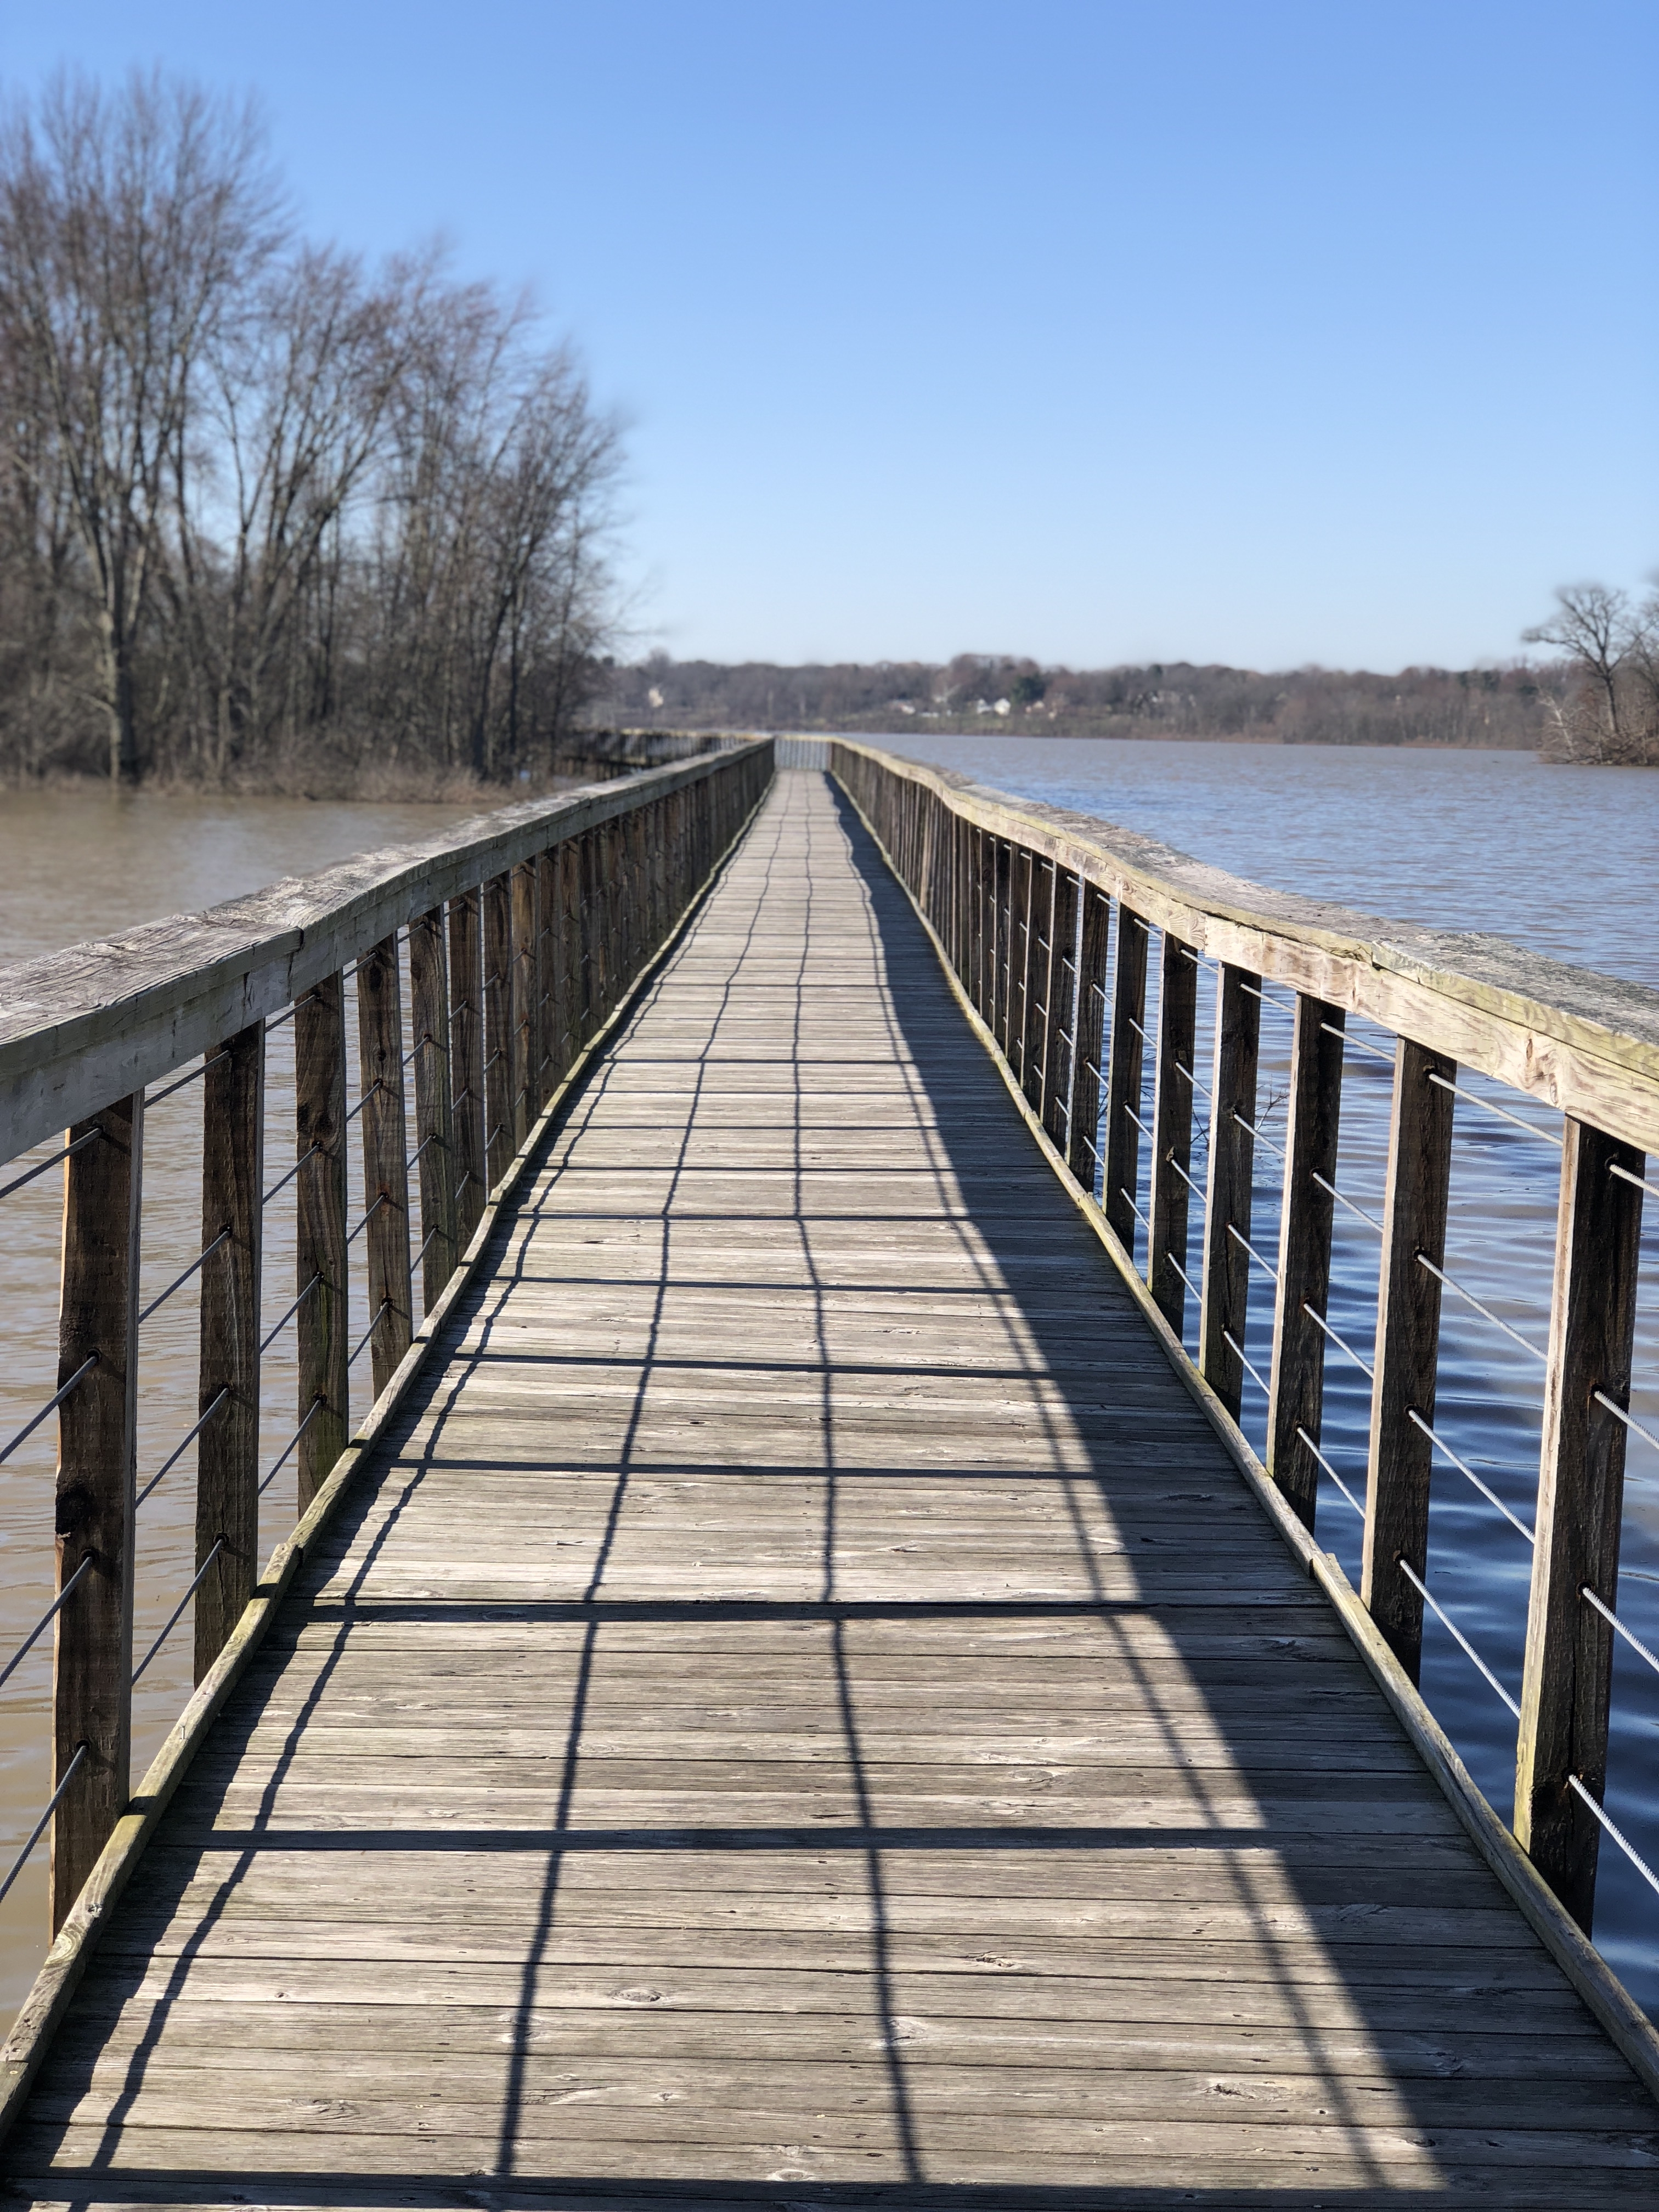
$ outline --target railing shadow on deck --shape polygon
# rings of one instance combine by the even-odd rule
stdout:
[[[882,1853],[899,1850],[1054,1851],[1187,1848],[1229,1854],[1272,1847],[1265,1826],[1219,1825],[1204,1817],[1202,1773],[1194,1773],[1191,1826],[902,1826],[883,1825],[862,1737],[848,1631],[884,1618],[1109,1618],[1160,1601],[1107,1599],[1081,1517],[1073,1520],[1079,1569],[1091,1592],[1077,1600],[897,1603],[839,1596],[834,1529],[839,1486],[879,1468],[836,1465],[830,1427],[821,1596],[816,1601],[629,1603],[605,1596],[601,1559],[582,1598],[503,1607],[368,1599],[368,1575],[429,1470],[444,1459],[443,1408],[416,1458],[399,1456],[442,1396],[452,1406],[471,1369],[489,1357],[489,1318],[525,1265],[528,1206],[498,1231],[495,1265],[450,1322],[452,1343],[476,1327],[483,1334],[465,1369],[434,1367],[382,1447],[383,1470],[347,1504],[324,1556],[307,1565],[287,1625],[337,1618],[337,1656],[356,1620],[544,1620],[580,1625],[585,1635],[568,1718],[550,1747],[565,1774],[550,1838],[548,1827],[309,1829],[261,1821],[143,1870],[133,1887],[151,1905],[181,1898],[194,1872],[228,1854],[222,1899],[264,1851],[533,1851],[547,1859],[504,2075],[495,2172],[445,2181],[416,2172],[322,2173],[315,2164],[247,2178],[262,2202],[357,2206],[598,2207],[610,2199],[795,2208],[962,2208],[962,2212],[1098,2212],[1205,2203],[1291,2211],[1378,2199],[1404,2208],[1460,2201],[1455,2172],[1436,2186],[1391,2186],[1380,2164],[1362,2193],[1315,2181],[1287,2187],[942,2185],[927,2179],[926,2122],[911,2108],[901,2021],[887,1964]],[[908,2174],[904,2183],[632,2181],[549,2171],[550,2150],[522,2138],[522,2058],[534,2049],[535,1978],[557,1917],[559,1874],[571,1854],[596,1852],[670,1853],[696,1849],[844,1851],[863,1860],[872,1911],[872,1982],[887,2057],[892,2120]],[[857,1822],[787,1827],[602,1830],[570,1825],[590,1687],[603,1662],[606,1625],[684,1619],[804,1619],[824,1623]],[[973,1163],[988,1123],[1006,1129],[1011,1158],[1039,1164],[997,1077],[948,996],[921,928],[866,830],[842,801],[842,823],[868,892],[871,927],[896,979],[890,1010],[937,1130],[939,1187],[963,1213],[960,1231],[1009,1300],[1011,1368],[1045,1378],[1058,1399],[1048,1480],[1094,1494],[1121,1528],[1134,1517],[1114,1491],[1115,1458],[1100,1431],[1102,1350],[1081,1358],[1075,1330],[1045,1295],[1057,1250],[1103,1292],[1127,1343],[1145,1327],[1057,1184],[1049,1207],[1008,1204]],[[1464,2071],[1455,2045],[1504,2001],[1502,1982],[1458,1992],[1469,2019],[1415,2033],[1424,2072],[1400,2071],[1407,2035],[1382,1984],[1343,1972],[1343,1945],[1328,1951],[1358,2030],[1371,2034],[1389,2085],[1427,2131],[1453,2124],[1434,2088]],[[1286,1854],[1282,1872],[1309,1909],[1411,1900],[1419,1891],[1402,1844],[1397,1870],[1346,1885]],[[122,2163],[121,2201],[222,2202],[224,2174],[142,2173]],[[214,1750],[223,1771],[260,1721],[265,1693],[252,1680],[240,1690],[216,1733]],[[1215,1441],[1170,1376],[1170,1400],[1207,1484],[1231,1480]],[[396,1500],[345,1590],[320,1593],[390,1490]],[[616,1475],[613,1528],[635,1465],[634,1438],[655,1357],[647,1352]],[[111,2201],[105,2184],[69,2178],[52,2184],[53,2202],[79,2205]],[[210,1783],[190,1783],[179,1804],[198,1830],[210,1823],[217,1794]],[[112,1999],[137,1991],[144,1969],[104,1962],[100,1976]],[[264,1796],[273,1807],[301,1737],[297,1721]],[[578,1121],[604,1089],[602,1066],[569,1109]],[[51,2062],[54,2082],[69,2088],[85,2070],[61,2057]],[[745,1469],[747,1474],[823,1477],[823,1466]],[[1498,1890],[1460,1849],[1470,1887]],[[136,2094],[153,2037],[133,2061]],[[811,1219],[800,1210],[803,1249],[811,1252]],[[1240,1873],[1238,1902],[1252,1908],[1247,1877]],[[1379,1708],[1378,1729],[1405,1743]],[[330,1674],[325,1662],[313,1693],[313,1706]],[[1333,2073],[1333,2101],[1349,2094]],[[170,1997],[157,1999],[157,2033]]]

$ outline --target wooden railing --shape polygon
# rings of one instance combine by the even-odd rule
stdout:
[[[1659,1663],[1617,1613],[1626,1440],[1659,1441],[1630,1411],[1644,1154],[1659,1148],[1659,994],[1531,955],[1500,940],[1397,926],[1238,881],[1146,838],[841,740],[830,765],[887,853],[1053,1151],[1126,1269],[1139,1273],[1169,1348],[1237,1447],[1311,1532],[1322,1470],[1343,1485],[1321,1444],[1327,1357],[1352,1362],[1368,1376],[1370,1425],[1364,1493],[1359,1599],[1413,1683],[1418,1679],[1426,1601],[1516,1717],[1513,1834],[1575,1920],[1589,1929],[1601,1834],[1614,1636]],[[1449,1276],[1445,1254],[1455,1109],[1461,1099],[1561,1148],[1553,1297],[1544,1345],[1533,1345]],[[1466,1300],[1542,1362],[1542,1455],[1530,1528],[1444,1439],[1435,1415],[1443,1294]],[[1471,1480],[1534,1547],[1522,1679],[1514,1698],[1427,1589],[1431,1472],[1437,1454]],[[1355,1208],[1337,1179],[1348,1051],[1381,1052],[1393,1065],[1381,1217]],[[1381,1244],[1374,1348],[1344,1340],[1329,1317],[1336,1208],[1368,1220]],[[1264,1163],[1257,1085],[1264,1003],[1290,1023],[1283,1113]],[[1248,1357],[1251,1274],[1272,1290],[1266,1358]],[[1560,1112],[1553,1130],[1472,1088],[1480,1077]],[[1278,1243],[1252,1223],[1253,1198],[1278,1162]],[[1260,1460],[1239,1425],[1246,1382],[1266,1399]],[[1200,979],[1213,1050],[1207,1071],[1195,1064]],[[1640,1873],[1659,1887],[1628,1838],[1613,1830]]]
[[[162,1638],[194,1604],[195,1680],[213,1668],[256,1583],[261,1492],[293,1466],[303,1512],[352,1435],[351,1370],[367,1348],[377,1399],[407,1361],[420,1307],[429,1312],[462,1264],[490,1198],[550,1103],[691,904],[770,782],[772,746],[758,741],[560,799],[513,807],[417,845],[383,850],[226,905],[0,972],[0,1158],[22,1170],[0,1178],[5,1197],[61,1165],[64,1196],[57,1391],[0,1448],[3,1460],[58,1420],[57,1598],[27,1641],[54,1635],[52,1797],[23,1857],[51,1825],[50,1919],[58,1929],[127,1803],[131,1790],[137,1504],[185,1454],[196,1452],[196,1572]],[[174,1283],[140,1308],[145,1108],[195,1080],[201,1082],[200,1249]],[[137,1451],[143,1322],[188,1283],[200,1307],[196,1420],[166,1466],[140,1490]],[[262,1359],[291,1329],[298,1376],[291,1434],[270,1469],[260,1466]],[[292,1211],[293,1301],[262,1334],[267,1209],[281,1194]],[[268,1184],[267,1154],[285,1150],[267,1108],[267,1040],[291,1022],[289,1162]],[[348,1219],[348,1153],[362,1146],[362,1217]],[[355,1271],[368,1325],[355,1345],[349,1332]]]

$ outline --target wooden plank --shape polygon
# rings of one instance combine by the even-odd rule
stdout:
[[[487,1197],[485,1132],[484,1038],[480,891],[474,887],[451,900],[448,909],[449,1026],[455,1210],[458,1237],[464,1250],[476,1229]]]
[[[1591,1929],[1601,1831],[1593,1814],[1569,1785],[1572,1776],[1600,1802],[1605,1788],[1613,1632],[1582,1594],[1587,1590],[1616,1613],[1627,1430],[1609,1405],[1628,1408],[1639,1271],[1644,1156],[1571,1118],[1565,1126],[1533,1571],[1516,1764],[1515,1833],[1539,1869],[1587,1934]]]
[[[1322,1437],[1325,1337],[1316,1319],[1328,1311],[1342,1079],[1345,1017],[1340,1009],[1299,994],[1293,1018],[1267,1427],[1266,1459],[1269,1473],[1308,1529],[1315,1527],[1319,1468],[1314,1451]]]
[[[201,1267],[198,1419],[206,1419],[197,1444],[196,1568],[207,1570],[194,1599],[194,1680],[199,1684],[226,1643],[253,1589],[258,1558],[260,1337],[264,1129],[264,1040],[263,1022],[256,1022],[225,1041],[209,1058],[204,1079],[202,1221],[204,1250],[228,1231]]]
[[[1455,1067],[1441,1055],[1402,1037],[1397,1048],[1389,1129],[1360,1598],[1410,1678],[1416,1681],[1420,1658],[1423,1600],[1401,1570],[1402,1562],[1420,1579],[1425,1576],[1431,1445],[1423,1424],[1433,1425],[1442,1284],[1431,1269],[1443,1267]]]
[[[1146,1001],[1147,930],[1143,919],[1120,902],[1118,906],[1109,1062],[1107,1078],[1106,1142],[1101,1204],[1108,1221],[1129,1252],[1135,1249]]]
[[[1192,949],[1166,933],[1162,940],[1157,1040],[1155,1054],[1147,1273],[1148,1288],[1178,1337],[1184,1326],[1193,1117],[1195,1074],[1194,1058],[1198,964]]]
[[[58,1389],[81,1376],[59,1406],[55,1514],[57,1589],[62,1601],[54,1629],[52,1792],[63,1790],[50,1829],[49,1914],[52,1930],[58,1930],[125,1807],[130,1787],[140,1208],[143,1125],[142,1094],[108,1103],[94,1119],[70,1128],[64,1175]]]
[[[1240,1414],[1244,1376],[1243,1357],[1252,1262],[1243,1243],[1252,1240],[1252,1209],[1260,1015],[1259,982],[1245,971],[1224,964],[1218,980],[1200,1334],[1200,1370],[1235,1420]]]
[[[430,1312],[459,1261],[451,1098],[449,998],[442,911],[435,908],[411,922],[410,929],[410,1023],[413,1038],[416,1111],[414,1137],[420,1176],[422,1292],[423,1308]]]
[[[296,1422],[304,1425],[296,1449],[300,1510],[307,1510],[343,1449],[349,1431],[349,1362],[350,1355],[346,1206],[346,1079],[343,978],[337,974],[321,980],[297,1006],[295,1017],[296,1152],[302,1164],[294,1181],[296,1194],[295,1276],[297,1354]]]

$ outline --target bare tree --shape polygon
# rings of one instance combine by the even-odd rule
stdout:
[[[218,324],[281,241],[278,202],[264,166],[259,132],[251,112],[158,74],[134,76],[112,98],[82,76],[60,77],[33,111],[15,105],[0,131],[0,313],[33,377],[58,443],[95,609],[100,700],[108,721],[111,775],[128,781],[138,775],[141,756],[137,672],[139,638],[162,548],[169,464],[184,441],[200,362]]]
[[[1632,709],[1631,676],[1633,657],[1652,645],[1643,614],[1633,609],[1627,593],[1595,582],[1559,588],[1555,615],[1523,632],[1524,641],[1553,645],[1565,653],[1580,682],[1576,692],[1553,709],[1561,749],[1571,759],[1616,763],[1645,758],[1650,733]]]

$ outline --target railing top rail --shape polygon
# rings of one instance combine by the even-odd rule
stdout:
[[[272,1014],[426,910],[567,839],[724,771],[750,746],[740,746],[650,769],[548,800],[527,801],[480,816],[427,839],[380,848],[196,914],[176,915],[0,970],[0,1160],[10,1158],[164,1075],[260,1017]]]
[[[1659,1152],[1659,991],[1558,961],[1492,934],[1437,930],[1262,886],[1190,856],[1157,839],[1087,815],[981,785],[964,775],[842,737],[835,744],[934,793],[975,826],[1024,844],[1125,902],[1145,919],[1206,953],[1364,1016],[1649,1152]]]

